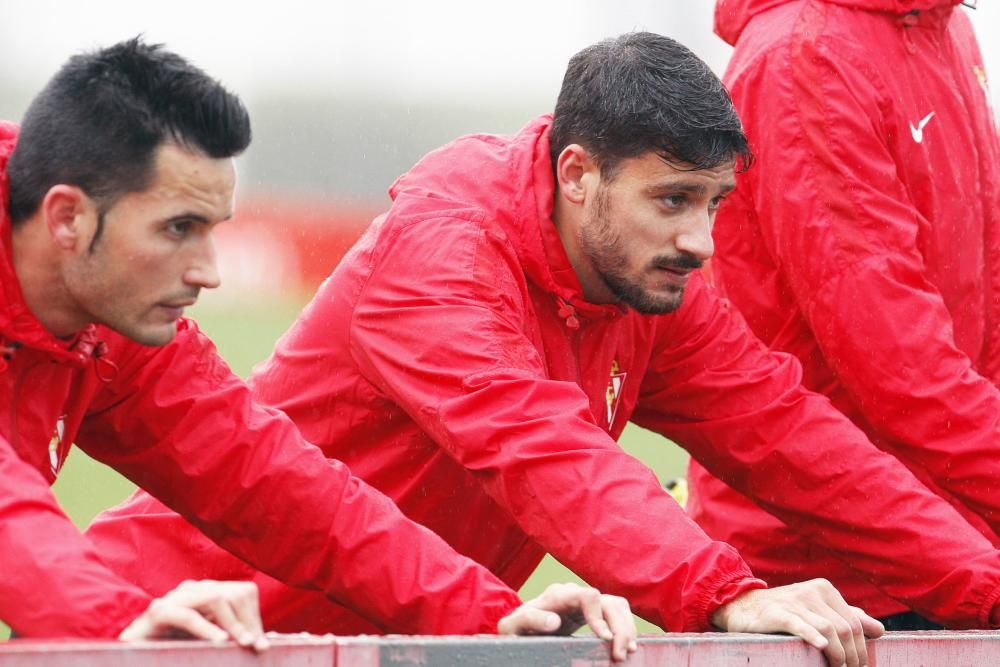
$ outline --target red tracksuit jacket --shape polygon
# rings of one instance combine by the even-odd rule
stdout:
[[[621,306],[587,304],[551,220],[554,186],[548,147],[549,117],[542,117],[512,137],[470,135],[431,153],[391,188],[394,203],[344,259],[253,378],[255,396],[288,412],[309,439],[395,500],[407,515],[423,523],[513,586],[520,586],[547,551],[602,590],[626,596],[638,614],[669,630],[706,630],[715,607],[760,584],[732,547],[708,538],[670,498],[647,467],[622,451],[615,441],[629,419],[680,442],[698,459],[792,524],[867,571],[889,591],[969,625],[985,625],[1000,591],[1000,555],[946,503],[927,491],[893,458],[875,449],[825,398],[801,389],[799,364],[787,355],[771,353],[749,333],[740,317],[696,276],[689,283],[683,306],[674,314],[646,317]],[[200,544],[194,531],[141,496],[105,515],[90,531],[117,570],[145,587],[162,590],[193,565],[188,545]],[[282,629],[357,629],[326,608],[265,585],[265,614]],[[173,540],[172,565],[145,567],[145,544],[161,542]],[[220,553],[214,563],[199,549],[196,567],[241,577],[239,564]],[[324,628],[313,624],[319,616],[338,625]],[[322,508],[326,499],[316,496],[308,509]]]
[[[327,460],[316,448],[303,442],[295,426],[281,413],[252,403],[248,387],[231,372],[193,322],[180,320],[176,340],[162,347],[144,347],[100,326],[88,326],[70,341],[55,339],[27,309],[13,267],[7,205],[6,161],[15,144],[16,128],[0,122],[0,504],[0,618],[25,637],[114,637],[150,604],[149,594],[111,572],[102,560],[102,550],[81,535],[59,507],[49,488],[72,442],[162,499],[228,549],[287,582],[317,589],[352,606],[366,616],[406,632],[495,632],[497,620],[520,603],[515,593],[481,567],[455,553],[436,536],[402,516],[390,500],[351,475],[342,463]],[[158,569],[155,543],[142,568]]]
[[[725,78],[759,161],[737,179],[738,186],[717,215],[714,272],[722,290],[745,315],[751,327],[770,347],[794,354],[803,364],[805,386],[825,394],[881,448],[899,458],[995,543],[1000,523],[1000,255],[1000,145],[989,105],[982,62],[965,9],[948,0],[899,1],[881,0],[793,1],[725,0],[717,5],[716,31],[737,47]],[[912,607],[914,602],[876,589],[868,575],[693,465],[691,513],[711,535],[736,545],[759,575],[776,584],[817,576],[828,577],[851,602],[882,616]],[[927,607],[926,615],[946,620],[943,608]]]

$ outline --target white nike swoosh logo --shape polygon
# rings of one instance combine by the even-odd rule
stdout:
[[[913,139],[917,144],[922,143],[923,137],[923,129],[936,113],[932,111],[920,121],[916,127],[911,122],[910,124],[911,134]]]

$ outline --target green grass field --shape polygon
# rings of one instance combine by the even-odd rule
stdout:
[[[216,343],[221,354],[238,374],[245,377],[254,365],[269,355],[277,338],[294,320],[304,301],[291,301],[279,303],[239,307],[197,306],[190,314]],[[53,489],[67,513],[79,527],[84,528],[98,512],[123,500],[135,488],[132,484],[110,469],[88,458],[78,450],[73,450]],[[661,479],[682,475],[688,458],[684,452],[665,439],[630,425],[622,439],[622,446],[652,468]],[[553,558],[547,557],[522,589],[522,596],[529,597],[538,594],[547,584],[558,581],[581,581]],[[641,621],[641,632],[655,632],[656,627]],[[8,629],[0,624],[0,639],[6,638]]]

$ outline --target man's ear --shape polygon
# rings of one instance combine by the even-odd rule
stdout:
[[[570,144],[563,149],[557,158],[555,174],[559,192],[562,196],[571,203],[579,205],[583,204],[596,187],[600,179],[600,171],[599,166],[587,150],[578,144]]]
[[[43,199],[40,207],[40,211],[50,235],[58,247],[65,250],[71,250],[89,242],[89,236],[96,221],[97,212],[95,203],[79,187],[60,184],[50,188]]]

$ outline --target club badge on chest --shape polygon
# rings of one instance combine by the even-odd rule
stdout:
[[[65,424],[66,414],[59,417],[56,423],[54,431],[49,444],[49,459],[52,473],[54,476],[58,474],[62,463],[62,456],[64,449],[63,443],[65,432]]]
[[[606,393],[607,413],[607,423],[609,432],[611,431],[620,401],[624,384],[628,373],[621,370],[617,361],[613,359]]]

